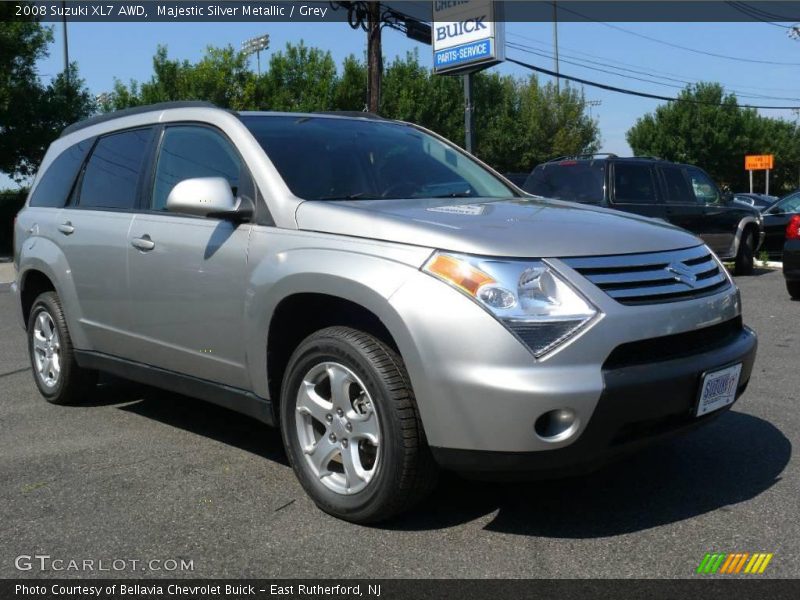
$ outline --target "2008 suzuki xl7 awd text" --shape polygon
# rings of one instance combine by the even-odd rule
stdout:
[[[43,397],[54,403],[81,402],[102,370],[224,405],[280,427],[288,456],[301,484],[321,509],[347,520],[372,523],[405,509],[433,486],[438,467],[490,477],[567,472],[651,440],[705,422],[729,408],[749,382],[757,339],[742,323],[739,291],[718,259],[697,237],[667,224],[604,209],[528,197],[495,172],[444,139],[413,125],[367,116],[319,114],[233,113],[198,102],[134,108],[72,125],[50,148],[15,227],[16,292],[22,324],[27,331],[35,381]]]

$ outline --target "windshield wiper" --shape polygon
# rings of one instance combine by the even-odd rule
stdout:
[[[450,193],[430,196],[430,198],[471,198],[476,197],[470,192],[452,192]]]
[[[325,201],[349,200],[366,199],[380,199],[375,196],[369,196],[362,192],[358,192],[353,194],[345,195],[338,195],[328,196],[316,198],[316,200]]]

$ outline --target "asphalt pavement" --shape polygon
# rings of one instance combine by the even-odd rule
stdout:
[[[0,577],[66,576],[335,578],[430,577],[436,578],[691,577],[707,552],[767,552],[775,555],[762,577],[800,577],[800,464],[792,449],[800,438],[800,329],[800,303],[789,301],[780,271],[761,271],[756,276],[740,278],[746,321],[760,336],[759,354],[749,389],[732,410],[706,427],[645,450],[588,477],[522,484],[475,483],[446,475],[434,495],[415,510],[381,527],[362,527],[339,521],[320,512],[302,491],[286,461],[278,433],[250,419],[205,403],[118,380],[105,380],[92,404],[75,407],[50,406],[37,393],[29,367],[24,335],[17,323],[8,286],[0,286]],[[128,561],[124,570],[111,572],[17,570],[17,557],[38,555],[64,561]],[[191,570],[166,571],[179,560],[191,561]]]

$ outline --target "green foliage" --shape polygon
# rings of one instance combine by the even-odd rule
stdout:
[[[154,59],[154,74],[149,82],[141,84],[133,81],[127,86],[118,81],[104,110],[168,100],[203,99],[231,109],[292,111],[363,110],[367,99],[367,70],[364,61],[352,56],[347,57],[339,72],[329,52],[306,46],[301,42],[272,54],[260,78],[248,70],[244,55],[229,48],[219,49],[209,47],[201,61],[195,64],[168,59],[166,47],[160,47]],[[559,94],[553,85],[540,86],[536,78],[521,79],[483,71],[475,76],[474,93],[478,156],[501,171],[530,171],[537,163],[559,155],[593,151],[598,147],[599,135],[597,123],[586,115],[584,96],[575,88],[563,86]],[[382,115],[420,124],[458,143],[464,139],[464,102],[462,78],[436,75],[420,64],[418,53],[412,52],[403,57],[398,57],[384,67],[380,111]]]
[[[68,79],[63,72],[47,85],[40,82],[36,69],[36,61],[46,56],[48,44],[52,42],[52,32],[35,21],[2,21],[2,13],[14,6],[4,2],[0,7],[0,87],[0,170],[19,181],[23,180],[34,173],[48,146],[68,124],[89,116],[94,111],[94,101],[80,78],[74,63],[70,66]]]
[[[734,94],[725,94],[722,85],[714,83],[701,83],[687,88],[678,95],[682,101],[668,103],[639,119],[627,133],[627,140],[635,154],[657,156],[668,160],[694,164],[708,171],[719,183],[736,191],[748,190],[748,173],[744,169],[744,156],[748,154],[774,154],[776,167],[771,174],[771,190],[786,191],[796,188],[798,168],[800,164],[800,130],[797,125],[783,120],[761,116],[755,110],[740,107]]]

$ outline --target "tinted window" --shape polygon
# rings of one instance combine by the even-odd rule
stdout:
[[[586,162],[565,161],[557,163],[550,163],[537,166],[528,178],[524,186],[525,191],[536,195],[563,200],[587,203],[601,203],[604,198],[605,167],[603,162]]]
[[[475,161],[434,137],[408,125],[376,120],[298,116],[286,117],[251,117],[241,118],[264,149],[290,190],[298,197],[311,200],[413,198],[424,197],[506,197],[515,195],[513,191]]]
[[[99,139],[90,157],[85,170],[79,200],[79,206],[121,209],[131,209],[136,205],[137,187],[151,135],[151,129],[142,129],[105,136]]]
[[[31,198],[29,205],[33,207],[63,207],[66,203],[78,172],[94,140],[88,139],[66,149],[52,162],[50,166],[43,174]]]
[[[660,168],[663,175],[666,188],[666,201],[671,203],[682,204],[697,204],[697,201],[690,185],[681,168],[664,166]]]
[[[719,192],[714,182],[707,174],[700,170],[695,168],[691,168],[687,170],[696,199],[700,202],[706,204],[718,204],[721,200]]]
[[[230,184],[235,196],[238,191],[240,178],[243,165],[237,153],[229,141],[217,132],[205,127],[181,126],[168,128],[165,132],[159,154],[156,170],[151,208],[162,211],[165,207],[168,196],[176,184],[186,179],[202,177],[224,177]]]
[[[656,193],[650,166],[643,164],[628,164],[617,162],[614,166],[615,198],[615,202],[630,204],[652,204],[657,202]]]
[[[796,213],[800,212],[800,193],[789,196],[779,202],[776,206],[776,208],[779,208],[781,212],[786,213]]]

